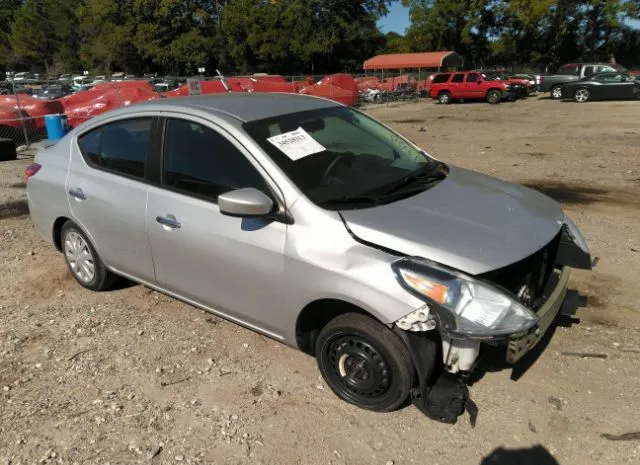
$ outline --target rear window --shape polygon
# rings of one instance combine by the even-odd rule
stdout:
[[[450,74],[439,74],[434,77],[432,82],[435,84],[440,83],[445,83],[448,81]]]
[[[566,65],[561,67],[560,67],[557,73],[559,75],[574,75],[578,73],[578,65]]]

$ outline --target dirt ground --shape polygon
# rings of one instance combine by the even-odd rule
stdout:
[[[481,373],[469,390],[480,411],[475,429],[465,415],[453,426],[432,422],[411,406],[390,414],[367,413],[338,400],[321,380],[314,358],[139,285],[99,295],[80,288],[67,272],[61,256],[35,233],[27,214],[22,176],[29,157],[0,165],[0,465],[48,463],[81,464],[175,463],[224,464],[431,464],[562,464],[640,464],[640,161],[640,102],[562,103],[535,97],[513,103],[436,105],[429,101],[366,108],[443,161],[537,188],[560,201],[584,233],[598,262],[593,272],[573,272],[567,309],[579,307],[573,319],[564,317],[541,348],[513,371]],[[589,353],[590,357],[567,355],[563,352]]]

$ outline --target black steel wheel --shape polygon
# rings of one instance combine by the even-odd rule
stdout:
[[[323,328],[318,337],[316,345],[316,355],[319,368],[326,382],[337,396],[346,401],[361,408],[383,412],[395,410],[404,403],[414,383],[415,371],[407,348],[400,338],[382,324],[368,317],[355,313],[349,313],[338,316]]]

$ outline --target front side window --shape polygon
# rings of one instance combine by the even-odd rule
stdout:
[[[78,142],[82,155],[90,166],[123,175],[140,179],[144,178],[147,154],[152,122],[152,118],[135,118],[108,123],[80,136]]]
[[[245,156],[223,135],[207,127],[190,121],[178,119],[168,119],[165,126],[163,168],[163,186],[209,200],[216,201],[219,195],[232,190],[248,187],[252,187],[267,193],[269,192],[263,178]]]
[[[264,150],[297,187],[313,202],[326,208],[357,208],[361,205],[390,201],[389,194],[398,195],[414,193],[425,188],[435,171],[444,165],[428,156],[402,137],[371,118],[351,108],[338,107],[297,113],[246,123],[243,128]]]
[[[477,82],[479,79],[479,75],[476,73],[472,73],[467,76],[466,82]]]
[[[457,74],[455,75],[454,75],[451,81],[453,83],[462,83],[464,79],[464,74]]]

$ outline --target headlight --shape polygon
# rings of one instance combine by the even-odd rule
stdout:
[[[590,253],[588,246],[583,236],[578,228],[568,215],[565,212],[564,219],[564,223],[566,226],[566,230],[569,235],[575,244],[583,251],[588,254]]]
[[[526,332],[538,323],[536,315],[531,311],[502,291],[491,285],[454,271],[446,270],[436,264],[420,260],[401,259],[392,265],[399,283],[408,291],[429,303],[438,317],[440,330],[451,336],[479,338],[484,338]]]

